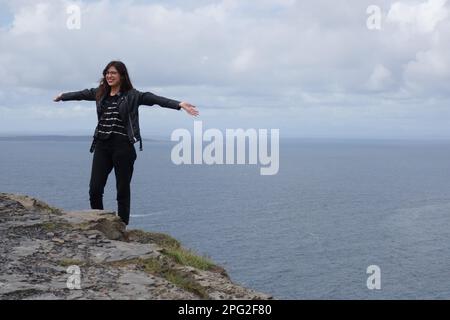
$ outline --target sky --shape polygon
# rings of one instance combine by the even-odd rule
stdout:
[[[141,133],[145,138],[168,137],[178,127],[192,131],[194,119],[203,121],[203,128],[234,129],[280,129],[280,137],[442,139],[450,139],[450,0],[389,1],[381,0],[306,1],[294,0],[185,0],[168,1],[119,0],[77,1],[55,0],[0,0],[0,134],[47,134],[92,135],[97,122],[94,102],[52,102],[53,97],[62,92],[76,91],[97,86],[103,69],[110,60],[121,60],[127,65],[133,85],[139,90],[190,103],[198,108],[201,116],[194,118],[183,112],[152,106],[140,106]],[[75,5],[80,11],[79,28],[69,27],[75,16],[66,10]]]

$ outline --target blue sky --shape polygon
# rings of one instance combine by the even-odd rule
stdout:
[[[279,128],[281,137],[391,138],[450,138],[450,5],[447,0],[387,1],[359,0],[334,2],[322,0],[308,2],[295,0],[133,1],[0,0],[0,127],[0,134],[92,134],[96,124],[95,106],[90,102],[53,103],[51,98],[60,92],[73,91],[96,86],[102,70],[110,60],[119,59],[127,64],[134,85],[137,89],[192,103],[198,107],[204,128]],[[176,128],[193,129],[193,118],[182,112],[144,106],[139,110],[143,137],[168,136]],[[66,7],[73,4],[79,5],[81,12],[81,29],[68,30]],[[381,15],[380,30],[369,30],[366,25],[369,5],[378,5]]]

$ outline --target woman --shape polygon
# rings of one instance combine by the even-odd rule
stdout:
[[[130,211],[130,185],[133,172],[133,168],[137,155],[133,144],[140,141],[140,148],[142,152],[142,139],[140,135],[138,107],[143,104],[151,106],[156,104],[162,107],[178,110],[183,109],[189,114],[195,116],[199,114],[196,107],[186,102],[182,102],[155,95],[149,92],[141,92],[133,88],[125,64],[119,61],[111,61],[103,71],[103,77],[100,81],[99,87],[75,92],[63,93],[54,98],[55,102],[61,101],[80,100],[96,101],[98,123],[94,134],[90,152],[94,152],[89,189],[90,203],[92,209],[103,209],[103,194],[109,173],[114,168],[116,179],[118,214],[124,223],[128,226]]]

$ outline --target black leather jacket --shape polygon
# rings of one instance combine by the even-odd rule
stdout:
[[[123,122],[125,123],[128,136],[130,143],[135,144],[138,140],[140,143],[140,151],[142,151],[142,139],[140,134],[138,106],[145,105],[152,106],[156,104],[162,107],[180,110],[180,101],[174,100],[160,96],[158,96],[150,92],[141,92],[135,89],[131,89],[120,96],[118,103],[119,113]],[[97,87],[80,91],[63,93],[61,96],[61,101],[78,100],[96,101],[96,97]],[[106,94],[100,100],[96,102],[98,120],[100,120],[102,112],[102,104],[103,100],[106,96]],[[91,154],[94,150],[98,135],[97,128],[96,129],[93,137],[94,139],[90,149]]]

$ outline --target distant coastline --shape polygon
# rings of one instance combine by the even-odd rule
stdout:
[[[351,138],[341,137],[297,137],[285,136],[280,138],[280,142],[284,143],[295,142],[299,142],[309,144],[335,143],[339,144],[343,143],[362,144],[372,143],[391,144],[444,144],[446,145],[450,143],[450,138],[444,137],[426,138],[428,137],[418,138],[375,138],[355,137]],[[92,141],[92,135],[46,134],[10,134],[4,133],[0,135],[0,141],[51,141],[74,142],[79,142]],[[143,141],[152,143],[153,142],[172,142],[169,137],[157,136],[153,138],[143,138]]]
[[[81,135],[36,135],[4,135],[0,137],[0,141],[65,141],[69,142],[82,141],[91,141],[93,136]],[[158,139],[153,139],[143,138],[143,141],[150,142],[167,142],[170,140]]]

